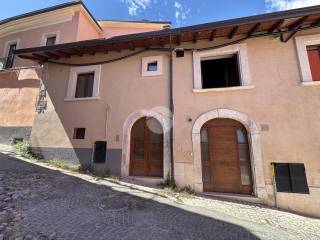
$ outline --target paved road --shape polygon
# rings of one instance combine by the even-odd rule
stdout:
[[[0,153],[0,239],[58,239],[95,240],[118,239],[128,240],[143,239],[179,239],[183,240],[194,239],[244,240],[259,239],[303,239],[280,228],[244,220],[212,210],[188,206],[158,196],[121,186],[106,186],[102,184],[90,182],[52,170],[28,163]],[[318,239],[311,234],[307,239]]]

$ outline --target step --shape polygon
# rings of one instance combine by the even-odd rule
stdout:
[[[229,200],[236,201],[253,203],[258,204],[262,204],[264,203],[263,200],[257,197],[252,195],[242,194],[227,193],[211,192],[204,192],[200,195],[217,198]]]

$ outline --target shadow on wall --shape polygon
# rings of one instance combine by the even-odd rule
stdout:
[[[106,141],[106,115],[107,103],[104,99],[83,101],[65,101],[68,82],[69,71],[69,67],[61,66],[48,66],[54,68],[49,77],[50,81],[45,81],[47,93],[46,97],[47,103],[47,107],[44,111],[44,113],[36,114],[30,140],[33,151],[40,153],[46,160],[58,159],[65,162],[75,164],[80,164],[85,168],[92,168],[99,172],[110,172],[114,175],[121,175],[121,149],[107,149],[106,154],[106,162],[99,164],[93,164],[93,149],[96,141]],[[74,128],[85,128],[84,139],[74,139]]]
[[[85,181],[81,179],[25,162],[0,153],[0,171],[8,191],[18,191],[22,189],[28,193],[17,201],[24,217],[16,225],[16,231],[21,237],[29,234],[36,239],[41,236],[33,235],[40,232],[42,236],[50,237],[54,232],[57,238],[70,239],[164,239],[211,239],[256,240],[260,239],[243,226],[234,224],[231,219],[206,212],[205,214],[188,211],[182,207],[165,199],[152,200],[156,196],[150,197],[141,192],[133,191],[116,184],[112,187],[105,186]],[[7,237],[14,239],[19,236],[13,235]],[[272,230],[265,227],[265,232]],[[259,231],[262,235],[267,233]],[[248,228],[253,228],[252,224]]]
[[[32,123],[34,119],[35,111],[35,102],[38,92],[39,84],[38,75],[35,71],[24,70],[19,72],[0,72],[0,143],[9,145],[14,138],[21,138],[28,140],[30,136],[31,132]]]

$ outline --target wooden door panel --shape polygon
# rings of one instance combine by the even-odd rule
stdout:
[[[210,141],[212,142],[211,147],[211,157],[213,176],[213,184],[214,188],[221,190],[222,189],[229,191],[233,189],[237,191],[239,184],[239,178],[240,178],[237,153],[236,144],[236,138],[235,131],[234,127],[214,127],[209,129],[209,133]]]
[[[230,192],[235,193],[252,193],[252,189],[251,176],[250,159],[247,138],[246,132],[241,124],[235,121],[228,119],[219,119],[217,120],[213,120],[206,123],[203,128],[208,132],[209,143],[208,145],[209,161],[204,161],[205,158],[202,158],[203,178],[204,190],[207,191]],[[202,148],[202,156],[205,156],[205,149]],[[239,128],[241,130],[244,135],[239,134]],[[209,174],[208,171],[212,171]]]
[[[148,154],[148,175],[151,176],[158,177],[162,177],[163,175],[163,133],[161,124],[155,119],[153,118],[148,118],[146,124],[147,122],[147,132],[148,130],[147,138],[148,144],[147,148]]]
[[[162,127],[158,121],[154,119],[150,118],[143,118],[134,125],[132,129],[131,144],[130,171],[130,175],[137,176],[142,176],[163,177],[163,138]]]
[[[146,174],[146,165],[145,144],[145,125],[143,120],[139,120],[133,125],[131,135],[131,144],[130,165],[130,175],[137,176],[145,176]]]

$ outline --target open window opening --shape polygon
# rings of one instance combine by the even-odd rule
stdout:
[[[89,98],[93,96],[94,77],[94,72],[89,73],[79,74],[77,77],[77,82],[76,89],[75,98]]]
[[[15,43],[17,42],[13,43],[8,46],[7,55],[5,61],[4,68],[7,69],[12,68],[13,66],[14,60],[14,56],[13,51],[17,49],[17,43]]]
[[[307,51],[308,55],[309,63],[310,68],[312,77],[312,81],[320,81],[320,45],[315,45],[311,46],[307,46]]]
[[[239,69],[238,54],[233,54],[233,55],[211,58],[205,58],[201,60],[202,87],[203,89],[218,88],[241,86],[240,72]]]

